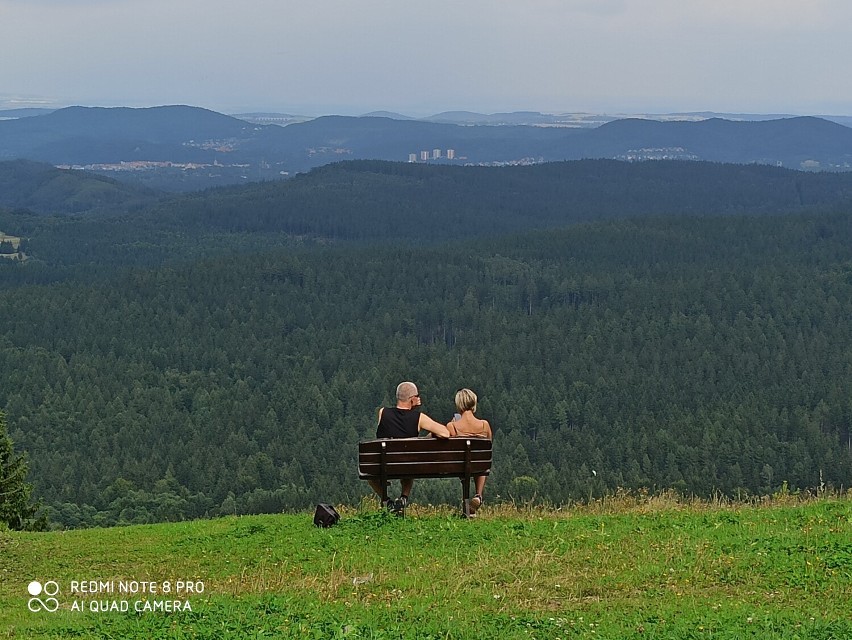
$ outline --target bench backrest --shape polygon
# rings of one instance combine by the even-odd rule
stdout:
[[[467,478],[486,475],[490,473],[492,461],[492,442],[486,438],[460,437],[444,439],[431,438],[422,438],[382,439],[359,442],[359,479],[393,479],[449,477]]]

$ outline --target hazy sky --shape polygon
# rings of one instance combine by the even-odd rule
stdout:
[[[421,116],[447,110],[639,113],[689,111],[852,115],[852,0],[353,0],[0,0],[0,107],[77,104],[143,106],[186,103],[229,113],[263,110],[313,115],[325,113],[357,114],[380,109]]]

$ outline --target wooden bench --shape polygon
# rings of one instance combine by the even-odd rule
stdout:
[[[388,481],[392,479],[410,479],[456,477],[461,480],[463,489],[462,504],[462,515],[469,516],[471,478],[489,475],[492,463],[492,441],[485,438],[467,437],[446,438],[419,438],[378,439],[359,442],[359,478],[363,480],[376,480],[382,488],[382,501],[387,501]]]

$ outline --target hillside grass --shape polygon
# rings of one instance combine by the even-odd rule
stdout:
[[[17,250],[20,244],[21,238],[16,236],[7,235],[0,231],[0,243],[5,242],[10,242],[15,249]]]
[[[404,520],[377,511],[372,501],[356,510],[345,510],[338,525],[326,530],[313,527],[311,514],[253,516],[134,527],[43,533],[0,532],[0,638],[478,638],[754,638],[843,639],[852,637],[852,493],[805,501],[788,496],[753,505],[685,501],[671,497],[622,496],[563,510],[485,506],[477,520],[464,521],[448,510],[414,505]],[[71,581],[113,582],[129,580],[176,584],[179,580],[203,581],[203,594],[155,595],[147,599],[189,601],[192,611],[134,613],[134,602],[147,596],[70,594]],[[32,580],[59,584],[57,612],[29,612],[27,586]],[[92,613],[90,601],[130,600],[129,613]],[[84,611],[71,609],[76,600]]]

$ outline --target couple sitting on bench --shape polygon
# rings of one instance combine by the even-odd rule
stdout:
[[[477,395],[469,389],[460,389],[455,396],[455,404],[458,412],[453,420],[444,425],[415,409],[422,404],[417,387],[413,382],[402,382],[397,386],[396,395],[397,402],[395,407],[384,407],[379,410],[376,438],[416,438],[423,429],[438,438],[463,437],[472,437],[492,439],[492,433],[488,421],[475,418]],[[382,506],[399,515],[403,513],[408,504],[409,498],[413,485],[413,479],[401,479],[401,496],[395,501],[387,499]],[[486,476],[482,475],[475,478],[475,494],[469,505],[469,515],[473,516],[482,503]],[[381,498],[385,493],[377,480],[369,480],[371,487]]]

